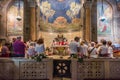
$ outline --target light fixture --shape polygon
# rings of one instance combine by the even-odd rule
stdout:
[[[100,19],[102,22],[106,20],[106,17],[105,16],[101,16]]]
[[[118,11],[120,11],[120,0],[116,0],[116,3]]]
[[[104,15],[104,11],[103,0],[100,2],[102,2],[101,13],[100,21],[102,21],[102,22],[106,20],[106,17]]]
[[[18,0],[18,11],[16,19],[19,21],[23,20],[22,19],[20,12],[20,0]]]

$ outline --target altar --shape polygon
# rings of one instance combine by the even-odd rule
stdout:
[[[55,55],[66,56],[64,55],[69,55],[69,48],[67,40],[62,34],[58,34],[57,37],[54,38],[52,45],[53,54]]]
[[[56,45],[52,47],[53,49],[53,54],[61,55],[62,56],[69,55],[68,49],[69,51],[69,46],[67,45]]]

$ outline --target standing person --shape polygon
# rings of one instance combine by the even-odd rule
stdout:
[[[10,57],[12,57],[14,55],[13,44],[16,40],[16,38],[12,38],[12,42],[10,44]]]
[[[108,51],[109,57],[113,58],[113,53],[112,42],[110,41],[107,42],[108,47]]]
[[[98,52],[100,57],[108,57],[108,49],[106,45],[107,44],[106,40],[103,40],[102,43],[102,47],[101,45],[98,49]]]
[[[35,50],[37,54],[41,54],[45,52],[44,42],[42,38],[40,38],[37,42],[35,48]]]
[[[84,40],[82,40],[80,44],[80,53],[85,57],[89,56],[88,55],[88,46],[86,45]]]
[[[21,41],[21,37],[17,37],[17,39],[13,44],[14,56],[15,57],[24,57],[25,55],[25,50],[26,46],[25,46],[24,42]]]
[[[9,57],[10,51],[8,47],[9,43],[5,43],[3,47],[2,45],[1,51],[2,55],[0,56],[5,57]]]
[[[89,57],[96,58],[98,57],[97,53],[97,49],[96,49],[94,41],[93,43],[92,41],[90,47],[88,47],[88,51]]]
[[[69,45],[70,54],[70,58],[71,57],[76,54],[78,54],[79,50],[79,42],[80,38],[79,37],[75,37],[73,42],[72,40]]]
[[[31,42],[27,51],[27,57],[30,58],[35,55],[36,51],[35,53],[35,43],[33,42]]]

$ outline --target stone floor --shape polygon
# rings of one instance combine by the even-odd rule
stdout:
[[[55,78],[52,80],[72,80],[69,78]]]

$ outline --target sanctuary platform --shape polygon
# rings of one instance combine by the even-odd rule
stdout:
[[[33,60],[22,58],[0,58],[0,80],[93,80],[91,79],[95,80],[98,79],[96,80],[103,79],[101,80],[109,79],[107,80],[116,79],[120,80],[120,59],[118,58],[110,59],[112,58],[96,58],[84,59],[83,62],[79,63],[77,59],[68,59],[68,56],[65,56],[61,58],[56,56],[50,56],[50,58],[43,59],[41,62],[37,62]],[[54,78],[58,77],[61,79],[56,79]],[[67,79],[62,79],[64,78],[69,78]],[[58,58],[53,58],[56,57]]]

